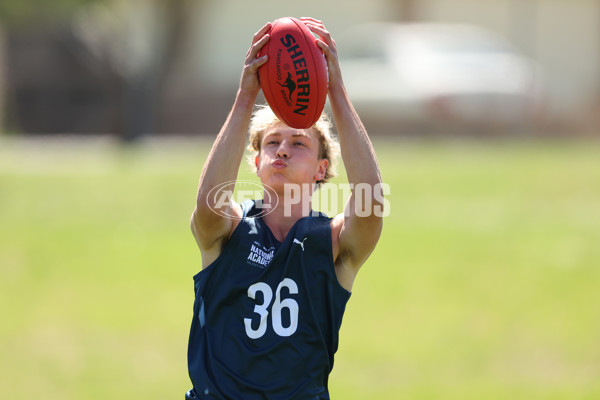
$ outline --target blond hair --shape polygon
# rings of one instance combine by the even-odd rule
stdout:
[[[337,159],[340,153],[340,147],[338,142],[332,132],[332,124],[327,114],[323,112],[318,120],[311,128],[318,136],[320,145],[318,155],[319,159],[326,159],[328,164],[324,178],[316,183],[318,184],[324,183],[336,176],[336,171]],[[278,123],[282,123],[268,105],[262,105],[257,107],[253,114],[249,129],[249,142],[248,149],[252,154],[247,158],[252,169],[256,172],[255,160],[256,156],[260,154],[262,138],[265,132],[270,128]]]

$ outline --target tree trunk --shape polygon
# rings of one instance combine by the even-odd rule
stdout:
[[[190,20],[193,4],[193,0],[157,0],[155,4],[159,15],[163,16],[163,29],[159,42],[155,43],[156,51],[152,61],[146,69],[130,80],[124,83],[122,95],[122,122],[121,137],[126,142],[131,142],[147,134],[153,134],[161,130],[158,114],[165,92],[165,88],[169,77],[180,59],[182,49],[187,39]]]
[[[7,128],[5,118],[5,107],[7,103],[6,99],[7,87],[7,82],[6,61],[5,63],[6,55],[6,46],[5,42],[4,29],[0,23],[0,135],[4,133],[5,129]]]
[[[414,22],[419,19],[418,6],[418,0],[390,0],[390,5],[393,10],[394,19],[399,22]]]

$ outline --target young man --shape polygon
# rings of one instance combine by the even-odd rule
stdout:
[[[342,316],[358,271],[376,245],[382,229],[381,209],[382,205],[381,179],[374,151],[366,132],[345,91],[334,42],[322,23],[311,18],[301,19],[319,38],[318,44],[326,56],[329,72],[329,98],[339,138],[342,156],[350,185],[362,184],[360,194],[371,198],[371,202],[355,201],[359,191],[351,193],[345,212],[332,218],[311,212],[303,203],[310,200],[314,186],[330,177],[335,145],[329,136],[327,122],[323,118],[311,129],[299,130],[287,126],[263,109],[252,118],[256,98],[260,89],[256,70],[267,61],[266,56],[257,58],[259,50],[269,39],[270,22],[256,33],[247,54],[238,92],[233,107],[210,152],[200,179],[196,206],[190,224],[202,255],[202,271],[194,277],[196,296],[188,352],[188,368],[194,388],[186,394],[186,398],[234,399],[329,399],[327,384],[337,346]],[[252,121],[250,147],[257,152],[253,163],[264,188],[262,204],[255,201],[232,203],[218,213],[214,212],[216,197],[208,194],[218,185],[235,180],[243,157],[246,134]],[[290,188],[300,191],[302,201],[290,201]],[[356,204],[369,204],[370,209],[357,211]]]

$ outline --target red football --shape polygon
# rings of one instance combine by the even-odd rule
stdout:
[[[316,38],[312,33],[300,20],[290,17],[286,17],[275,20],[269,32],[270,39],[260,52],[259,57],[268,54],[268,60],[259,70],[259,77],[262,90],[266,100],[277,117],[288,126],[298,129],[305,129],[311,127],[319,118],[323,110],[327,96],[328,84],[328,75],[326,59],[323,53],[316,43]]]

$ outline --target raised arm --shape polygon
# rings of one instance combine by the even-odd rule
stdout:
[[[202,253],[202,264],[203,268],[211,264],[219,255],[226,241],[237,225],[240,220],[225,217],[214,212],[215,200],[214,196],[209,196],[209,192],[218,185],[235,180],[243,157],[247,132],[256,99],[260,89],[257,72],[259,67],[267,61],[267,56],[257,58],[259,50],[269,39],[268,31],[272,25],[268,23],[255,34],[250,48],[247,53],[238,91],[232,108],[212,147],[204,166],[200,179],[197,196],[196,206],[191,219],[191,228]],[[222,214],[241,217],[241,210],[238,204],[232,203],[227,210],[221,207]]]
[[[381,177],[375,153],[367,132],[353,106],[345,89],[337,54],[336,43],[320,21],[309,18],[303,18],[304,23],[322,39],[317,43],[327,57],[329,74],[329,98],[333,116],[339,137],[342,157],[352,191],[344,213],[336,216],[332,222],[332,234],[336,272],[342,286],[350,290],[358,270],[372,252],[376,245],[382,230],[383,198]],[[361,209],[357,215],[356,205],[357,195],[368,197],[371,201],[368,209]],[[362,201],[363,206],[369,203]],[[359,184],[360,190],[355,190]]]

